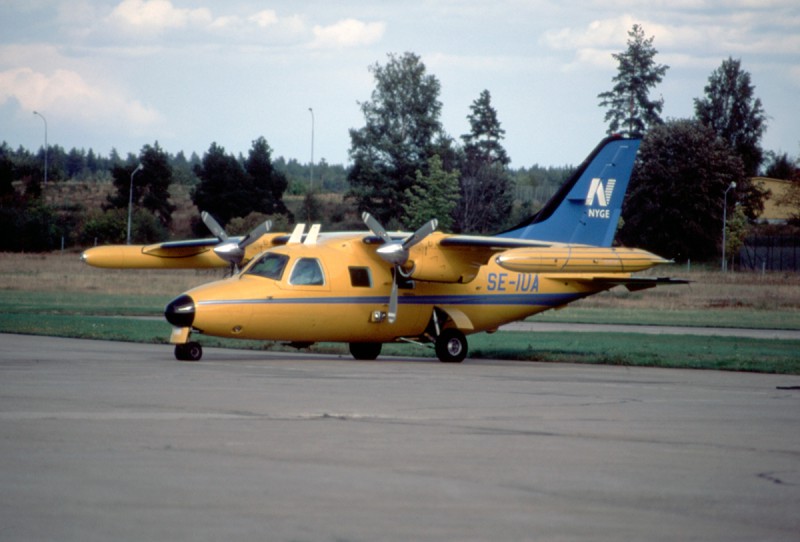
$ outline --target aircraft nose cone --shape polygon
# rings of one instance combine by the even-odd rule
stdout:
[[[169,303],[165,309],[165,317],[168,322],[174,326],[179,327],[191,327],[193,323],[195,315],[195,304],[193,299],[187,295],[181,295]]]

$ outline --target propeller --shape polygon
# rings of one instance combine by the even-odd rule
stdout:
[[[375,251],[384,260],[394,266],[394,273],[387,317],[389,323],[393,323],[396,319],[398,303],[398,275],[403,273],[402,266],[406,264],[409,258],[410,249],[436,230],[439,221],[433,219],[426,223],[404,240],[393,240],[376,218],[367,212],[363,212],[362,217],[363,221],[372,232],[383,240],[384,244]]]
[[[238,240],[231,239],[217,221],[208,212],[202,211],[201,218],[203,222],[208,228],[221,242],[212,248],[216,254],[223,259],[229,262],[234,270],[242,261],[245,254],[245,248],[270,231],[272,223],[268,220],[260,224],[245,236]]]

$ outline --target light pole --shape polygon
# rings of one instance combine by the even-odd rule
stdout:
[[[315,122],[313,109],[310,106],[308,109],[311,115],[311,158],[309,180],[309,194],[311,193],[313,184],[313,178],[314,156],[314,128]]]
[[[130,181],[129,200],[128,214],[127,229],[127,242],[126,244],[130,245],[131,241],[131,232],[132,210],[133,188],[133,182],[135,174],[143,169],[143,166],[140,162],[137,167],[132,171]]]
[[[727,228],[726,224],[727,220],[727,195],[730,190],[736,188],[736,183],[732,181],[729,186],[724,193],[723,223],[722,251],[722,272],[727,272],[726,247],[726,242]]]
[[[45,129],[44,146],[44,185],[47,186],[48,176],[48,130],[46,118],[40,113],[34,110],[33,114],[39,116],[43,120]]]

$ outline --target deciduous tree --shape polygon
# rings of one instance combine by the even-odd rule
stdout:
[[[619,233],[620,239],[627,245],[643,247],[667,258],[705,260],[714,257],[721,248],[724,193],[733,181],[737,183],[736,189],[729,192],[728,201],[731,210],[737,200],[744,204],[748,201],[745,196],[755,190],[746,176],[740,158],[709,128],[694,120],[675,120],[651,129],[645,137],[639,150],[628,194],[623,207],[624,224]]]
[[[353,163],[348,176],[350,188],[348,196],[354,199],[360,211],[369,211],[386,225],[400,217],[407,201],[407,190],[414,184],[417,170],[427,176],[429,159],[436,154],[441,155],[450,144],[440,124],[441,104],[439,100],[440,84],[436,77],[428,73],[419,56],[408,52],[401,55],[390,54],[386,65],[376,64],[370,67],[376,85],[370,100],[360,104],[366,123],[361,129],[350,129],[351,145],[349,153]]]
[[[407,228],[415,230],[431,219],[436,218],[439,223],[439,230],[448,231],[452,228],[453,219],[451,215],[457,204],[458,200],[454,195],[458,193],[458,172],[454,171],[448,172],[443,169],[442,160],[438,155],[434,155],[429,161],[428,174],[417,171],[415,184],[406,191],[406,198],[407,202],[403,204],[404,214],[404,224]]]
[[[766,127],[766,117],[760,99],[754,97],[754,87],[751,83],[750,74],[741,68],[741,61],[728,58],[712,73],[704,90],[706,95],[702,98],[694,100],[696,119],[713,129],[715,133],[730,145],[733,150],[743,161],[746,175],[755,176],[763,158],[763,152],[760,146],[760,140]]]

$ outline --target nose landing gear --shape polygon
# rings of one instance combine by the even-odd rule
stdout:
[[[187,342],[189,343],[175,345],[175,358],[180,361],[199,361],[202,357],[202,346],[196,342]]]

